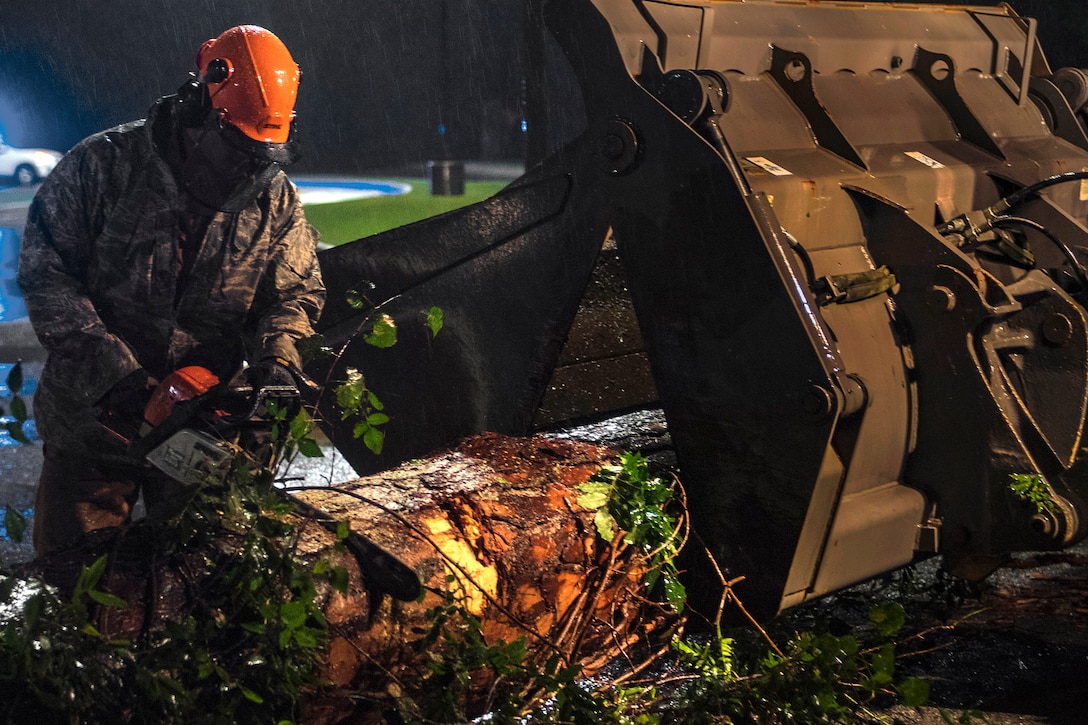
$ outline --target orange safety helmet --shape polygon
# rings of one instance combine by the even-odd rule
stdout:
[[[287,48],[277,36],[262,27],[251,25],[241,25],[229,29],[218,36],[205,42],[197,52],[196,61],[200,81],[206,85],[212,107],[218,110],[222,120],[242,132],[248,139],[264,144],[285,144],[290,140],[300,71]]]
[[[169,417],[177,403],[189,400],[205,393],[219,383],[219,378],[208,369],[198,366],[187,366],[173,372],[166,376],[153,392],[145,408],[144,419],[152,427],[158,426]]]

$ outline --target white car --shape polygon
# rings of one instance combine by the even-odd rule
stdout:
[[[29,148],[16,148],[8,145],[0,139],[0,177],[11,177],[21,185],[29,185],[39,181],[51,172],[63,155],[59,152],[47,149]]]

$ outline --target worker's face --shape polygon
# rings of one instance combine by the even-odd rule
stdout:
[[[187,191],[200,203],[212,209],[224,211],[236,211],[247,205],[267,184],[268,175],[262,173],[269,166],[268,162],[259,160],[242,150],[228,143],[221,125],[216,118],[200,127],[184,130],[184,142],[186,154],[182,171]]]

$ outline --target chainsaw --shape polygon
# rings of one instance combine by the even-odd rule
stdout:
[[[188,487],[195,487],[211,480],[223,481],[232,463],[241,454],[260,466],[270,466],[271,452],[257,451],[254,442],[270,433],[273,422],[270,412],[276,408],[286,411],[290,419],[300,407],[299,390],[295,385],[269,385],[223,384],[213,373],[202,367],[188,366],[171,373],[155,388],[145,409],[139,436],[129,442],[129,453],[137,460],[146,461],[178,483]]]
[[[154,390],[145,409],[140,434],[128,441],[129,454],[136,460],[149,463],[185,489],[178,492],[180,500],[208,483],[223,482],[240,456],[260,468],[273,471],[276,461],[269,439],[276,418],[275,411],[285,411],[287,421],[294,417],[301,406],[299,388],[294,385],[253,385],[220,382],[218,377],[205,368],[191,365],[170,373]],[[357,561],[369,591],[387,594],[404,602],[417,599],[422,590],[415,572],[361,534],[349,530],[344,543]],[[301,514],[337,534],[341,523],[322,511],[291,496],[280,487],[273,488]],[[296,380],[302,375],[293,370]]]

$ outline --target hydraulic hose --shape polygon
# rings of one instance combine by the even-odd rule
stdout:
[[[959,216],[937,227],[938,234],[964,233],[967,237],[976,237],[992,228],[996,219],[1001,218],[1004,213],[1023,202],[1028,197],[1052,186],[1068,182],[1088,179],[1088,171],[1060,173],[1017,190],[979,213],[975,212]],[[977,221],[972,221],[969,217],[975,217]]]

